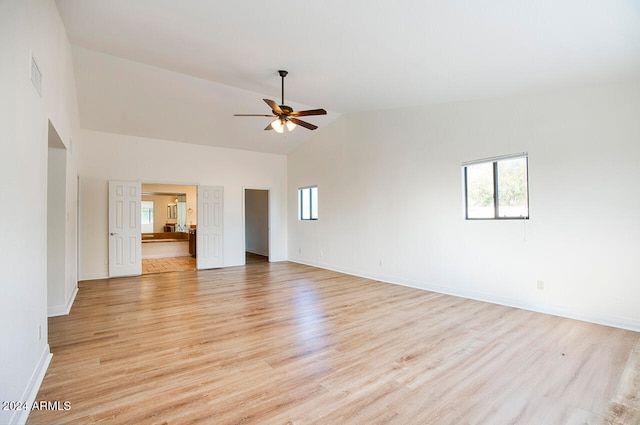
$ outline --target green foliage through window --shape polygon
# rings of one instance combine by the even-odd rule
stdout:
[[[528,158],[526,155],[490,161],[473,163],[464,166],[465,180],[466,219],[498,219],[529,218],[528,185]]]

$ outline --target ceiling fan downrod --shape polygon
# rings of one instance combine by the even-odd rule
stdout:
[[[278,72],[281,77],[282,84],[281,85],[281,95],[282,101],[280,106],[283,106],[284,104],[284,78],[287,76],[288,72],[289,71],[283,70],[279,70]]]

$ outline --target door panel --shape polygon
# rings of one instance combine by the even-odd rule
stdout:
[[[109,184],[109,277],[140,275],[142,271],[141,250],[141,218],[140,214],[141,200],[141,182],[135,182],[111,180]]]
[[[198,220],[196,236],[197,250],[197,269],[203,269],[216,268],[224,266],[223,245],[223,187],[217,186],[198,186]]]

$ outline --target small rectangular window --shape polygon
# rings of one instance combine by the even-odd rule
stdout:
[[[141,201],[141,233],[153,233],[154,229],[154,201]]]
[[[298,190],[299,208],[299,220],[318,220],[318,189],[316,185],[312,187],[301,188]]]
[[[529,218],[528,173],[528,154],[519,154],[504,157],[470,162],[463,164],[465,183],[465,197],[466,219],[522,219]]]
[[[144,224],[153,224],[154,206],[154,202],[152,201],[142,201],[141,204],[141,223]]]

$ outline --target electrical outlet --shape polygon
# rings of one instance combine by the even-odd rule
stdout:
[[[43,326],[39,325],[38,332],[38,339],[41,340],[42,338],[42,327]]]
[[[544,281],[540,280],[538,280],[537,283],[537,289],[542,291],[543,289],[544,291]]]
[[[379,260],[379,266],[382,267],[383,265],[383,261],[381,260]]]

